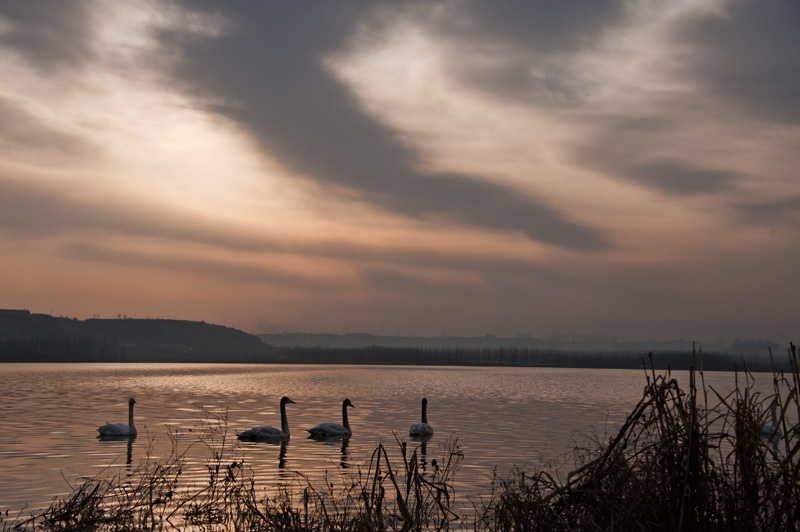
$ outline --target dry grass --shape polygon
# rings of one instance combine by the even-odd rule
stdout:
[[[456,438],[448,439],[439,446],[438,459],[420,458],[420,447],[410,448],[407,443],[398,440],[399,458],[391,459],[384,444],[379,444],[366,464],[342,475],[338,482],[325,481],[320,487],[298,473],[294,484],[268,488],[257,481],[247,462],[233,455],[236,448],[228,443],[227,424],[224,414],[208,414],[203,426],[193,432],[197,440],[190,445],[205,445],[211,457],[205,465],[205,479],[185,474],[187,449],[179,450],[181,438],[172,434],[172,454],[161,460],[145,459],[131,474],[107,478],[95,477],[75,484],[71,495],[55,501],[43,512],[15,524],[16,529],[62,532],[170,530],[229,531],[309,531],[320,530],[349,532],[395,530],[448,530],[458,517],[450,508],[453,495],[452,480],[462,456]],[[12,523],[0,519],[0,530],[11,530]]]
[[[702,372],[691,371],[689,390],[682,390],[669,373],[660,377],[651,372],[642,398],[614,438],[581,451],[577,468],[561,483],[543,471],[531,474],[518,470],[510,478],[495,480],[493,500],[481,510],[475,529],[495,531],[538,530],[665,530],[674,531],[797,530],[800,526],[800,435],[797,423],[800,413],[797,347],[790,346],[791,372],[774,374],[774,393],[764,397],[752,391],[752,381],[746,369],[732,394],[724,396],[702,383]],[[780,437],[761,434],[763,425],[772,423],[769,405],[774,401],[778,404]]]

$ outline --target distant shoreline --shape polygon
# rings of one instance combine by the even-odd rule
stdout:
[[[334,334],[290,333],[253,335],[233,328],[196,321],[128,318],[83,320],[32,313],[26,310],[0,310],[0,362],[30,363],[81,362],[186,363],[248,363],[385,365],[542,367],[632,369],[648,368],[686,370],[693,366],[712,371],[731,371],[735,370],[768,371],[787,369],[782,347],[764,340],[739,340],[727,350],[720,346],[688,341],[618,342],[616,337],[588,336],[543,340],[527,336],[500,338],[490,335],[479,337],[421,337],[375,336],[368,334]]]

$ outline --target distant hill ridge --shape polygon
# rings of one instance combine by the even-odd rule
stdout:
[[[145,361],[149,362],[168,361],[262,361],[271,348],[255,336],[233,328],[201,322],[171,319],[137,319],[133,318],[105,319],[96,318],[84,320],[31,313],[26,310],[0,310],[0,362]]]
[[[26,310],[0,310],[0,362],[178,362],[425,365],[629,368],[640,369],[650,353],[654,353],[653,364],[658,368],[686,369],[696,362],[707,369],[731,370],[747,366],[750,370],[767,371],[782,367],[786,360],[778,345],[765,341],[745,341],[734,344],[732,353],[724,353],[685,341],[626,343],[603,337],[598,345],[587,341],[599,339],[581,336],[568,342],[540,340],[529,336],[501,338],[490,335],[466,338],[448,337],[390,337],[367,334],[347,334],[343,335],[295,333],[254,335],[229,327],[204,322],[170,319],[98,318],[84,320],[31,313]],[[775,366],[769,352],[777,354]]]

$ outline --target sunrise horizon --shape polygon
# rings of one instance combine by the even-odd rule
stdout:
[[[126,316],[208,321],[255,334],[286,331],[393,333],[420,336],[607,334],[636,339],[652,337],[764,338],[784,344],[796,340],[800,261],[800,67],[798,59],[800,3],[733,0],[526,2],[371,2],[352,0],[331,4],[188,1],[146,1],[120,6],[93,0],[56,4],[35,0],[0,4],[0,227],[0,308],[87,318]]]
[[[734,345],[759,344],[774,345],[782,349],[797,341],[793,335],[782,336],[778,327],[744,327],[735,324],[709,323],[686,320],[651,322],[631,322],[593,321],[549,329],[533,325],[526,330],[516,331],[471,330],[453,331],[407,331],[381,324],[377,330],[348,325],[326,330],[317,330],[301,324],[294,328],[274,329],[247,328],[235,323],[218,322],[200,317],[188,318],[177,315],[170,316],[129,314],[76,316],[50,311],[39,311],[26,308],[0,309],[0,319],[16,319],[25,314],[82,321],[93,320],[157,320],[202,323],[230,328],[260,337],[304,336],[321,338],[328,336],[354,339],[405,338],[423,341],[448,338],[457,339],[477,339],[519,342],[529,341],[550,343],[600,345],[608,347],[650,343],[654,346],[669,342],[696,343],[698,349],[711,346],[716,350],[727,350]]]

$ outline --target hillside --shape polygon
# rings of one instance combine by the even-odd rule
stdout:
[[[80,320],[33,313],[23,310],[1,310],[0,315],[0,362],[72,362],[95,361],[180,362],[253,362],[268,361],[271,348],[255,336],[233,328],[201,322],[166,319],[98,319]]]

